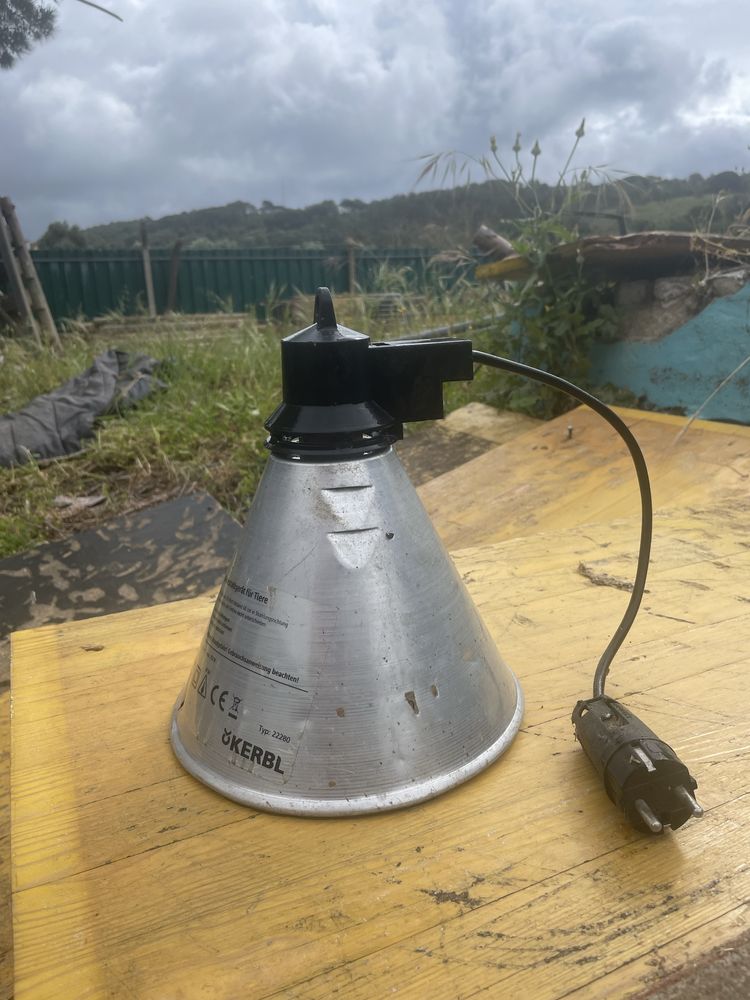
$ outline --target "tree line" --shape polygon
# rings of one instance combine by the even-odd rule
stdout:
[[[410,193],[368,202],[356,199],[328,200],[302,208],[290,208],[264,200],[259,206],[243,201],[145,220],[151,247],[171,247],[179,239],[183,248],[207,249],[216,248],[286,247],[298,249],[322,249],[352,241],[365,247],[420,247],[438,250],[469,246],[479,225],[485,224],[512,239],[520,220],[520,210],[511,185],[507,181],[493,180],[454,187]],[[658,229],[723,232],[739,224],[750,207],[750,174],[727,171],[705,178],[696,172],[685,179],[630,176],[580,187],[566,223],[582,235]],[[36,245],[39,249],[132,248],[140,245],[141,218],[85,228],[61,220],[52,223]],[[537,182],[536,196],[543,209],[554,211],[559,189]]]

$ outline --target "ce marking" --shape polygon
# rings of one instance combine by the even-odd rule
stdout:
[[[238,717],[237,712],[241,703],[242,699],[225,689],[221,690],[219,685],[214,685],[211,690],[210,695],[210,700],[212,705],[219,708],[221,712],[227,714],[228,717],[236,720]],[[226,702],[231,696],[232,702],[231,706],[227,707]],[[221,693],[217,697],[217,692]]]

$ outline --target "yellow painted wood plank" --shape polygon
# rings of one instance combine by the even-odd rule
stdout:
[[[164,730],[164,705],[170,705],[192,661],[192,646],[184,649],[186,629],[164,629],[171,648],[161,652],[165,681],[149,675],[150,658],[133,662],[127,671],[117,668],[122,652],[121,640],[133,631],[127,623],[139,612],[114,617],[105,648],[86,651],[86,674],[65,677],[67,711],[64,719],[57,710],[59,695],[50,695],[49,657],[40,676],[28,681],[19,697],[24,713],[17,720],[18,733],[30,732],[16,759],[16,772],[28,792],[17,792],[17,828],[33,845],[33,866],[19,846],[16,861],[17,878],[24,887],[43,878],[38,865],[49,863],[43,848],[48,845],[56,871],[75,871],[132,853],[144,845],[145,830],[138,819],[157,806],[169,817],[156,844],[189,837],[215,824],[235,821],[243,811],[217,797],[184,814],[187,779],[170,753]],[[543,536],[456,554],[456,559],[498,644],[511,664],[522,672],[529,697],[526,720],[529,725],[566,712],[586,687],[592,667],[621,614],[628,596],[612,588],[595,587],[577,571],[581,558],[609,576],[632,577],[631,523],[592,527],[590,535],[567,537],[557,550],[554,572],[543,567],[557,539]],[[750,645],[750,622],[744,616],[750,602],[750,553],[732,533],[710,550],[722,560],[704,562],[698,577],[691,580],[692,567],[706,552],[703,529],[688,530],[688,518],[664,515],[659,519],[647,610],[656,599],[659,611],[643,613],[633,634],[646,651],[627,672],[614,671],[614,691],[621,676],[630,688],[646,689],[658,682],[661,662],[673,652],[675,639],[689,626],[691,646],[701,648],[701,668],[724,664]],[[158,744],[160,755],[151,752],[139,772],[129,767],[101,769],[100,718],[122,711],[132,730],[137,724],[142,734],[130,743],[133,750]],[[120,809],[116,793],[131,793],[135,820],[99,841],[100,812]],[[66,810],[60,777],[75,764],[92,775],[77,793],[75,808]],[[171,611],[176,616],[192,608],[202,627],[190,630],[195,643],[201,633],[211,603],[202,601],[153,610],[155,630]],[[82,643],[68,640],[58,625],[44,633],[26,633],[17,639],[33,638],[37,649],[48,650],[51,638],[75,655]],[[69,848],[71,837],[60,833],[84,825],[85,860]],[[56,757],[38,784],[38,757]],[[748,580],[746,600],[733,591],[736,577]],[[82,746],[71,748],[65,734],[70,727],[78,732]],[[106,657],[107,684],[91,666]],[[528,679],[541,672],[539,702]],[[720,633],[728,619],[738,619],[728,638]],[[679,669],[695,671],[688,659]]]
[[[390,986],[387,970],[398,963],[401,946],[415,952],[451,931],[451,920],[484,907],[480,927],[507,919],[507,906],[499,904],[525,892],[528,905],[546,897],[550,878],[555,888],[577,866],[603,867],[620,894],[608,887],[589,919],[613,918],[625,897],[643,895],[650,913],[655,895],[672,895],[686,866],[682,852],[711,854],[687,880],[693,897],[719,863],[734,862],[742,845],[727,842],[721,804],[710,809],[708,822],[682,831],[679,850],[668,847],[628,874],[627,863],[612,867],[610,854],[643,842],[624,828],[607,803],[591,771],[571,742],[543,732],[539,738],[525,733],[505,764],[448,797],[450,811],[440,803],[398,814],[347,821],[332,823],[264,816],[90,872],[16,895],[19,919],[33,920],[43,913],[48,922],[38,950],[31,950],[33,995],[46,995],[40,972],[48,962],[55,966],[57,995],[93,995],[126,984],[135,996],[189,995],[189,984],[199,982],[209,996],[265,996],[273,988],[284,990],[331,964],[367,957],[377,962],[379,948],[395,947],[367,988],[348,995],[369,996],[371,989]],[[539,917],[524,915],[517,926],[533,923],[548,932],[549,913],[543,909]],[[538,777],[525,789],[522,775],[530,763]],[[88,930],[83,948],[75,942],[82,919]],[[526,948],[555,957],[527,935]],[[748,809],[734,814],[733,833],[748,817]],[[713,911],[700,908],[700,894],[692,900],[705,921]],[[630,899],[630,914],[637,921],[638,906]],[[662,873],[654,892],[653,866]],[[682,927],[682,913],[666,923]],[[338,982],[334,974],[319,995]],[[573,921],[569,941],[578,944]],[[423,990],[435,984],[416,978]],[[427,944],[412,934],[427,932]],[[463,931],[458,946],[467,948]],[[523,971],[534,973],[538,962]]]
[[[46,814],[27,810],[22,802],[16,820],[15,870],[17,888],[25,888],[68,874],[85,871],[162,845],[188,839],[204,831],[239,821],[247,812],[203,788],[184,775],[139,787],[132,771],[114,759],[113,786],[122,788],[120,771],[130,772],[130,790],[118,796],[103,788],[99,798],[79,798],[70,806],[60,799],[53,813]],[[561,733],[570,737],[569,714],[574,701],[587,691],[593,658],[535,670],[542,655],[549,659],[549,651],[519,640],[518,644],[506,643],[502,647],[519,658],[511,661],[522,673],[528,704],[524,725],[529,729],[561,720]],[[665,678],[673,678],[679,671],[665,669],[686,643],[672,639],[639,644],[637,658],[618,667],[612,678],[612,694],[634,691],[655,692],[650,713],[659,714]],[[746,621],[728,650],[721,642],[720,627],[694,628],[687,638],[695,662],[681,660],[681,676],[689,693],[691,684],[699,692],[719,670],[731,670],[744,655],[750,639],[750,626]],[[168,774],[172,769],[171,754],[163,738],[166,697],[158,711],[148,718],[148,729],[158,753],[152,752]],[[664,736],[680,746],[688,736],[667,715]],[[727,737],[725,719],[703,703],[702,724],[722,725],[722,739]],[[120,823],[124,794],[128,805],[128,824]],[[80,731],[82,750],[90,738],[85,731]],[[38,797],[46,801],[49,791],[40,787]],[[52,752],[53,745],[40,747],[42,755]],[[154,829],[151,819],[155,814],[162,818]],[[86,757],[80,763],[81,767],[93,766]]]
[[[283,991],[285,997],[323,998],[342,993],[348,996],[388,995],[392,992],[411,997],[462,998],[477,996],[526,996],[541,1000],[566,996],[578,987],[594,987],[594,995],[612,997],[648,983],[629,977],[622,993],[603,990],[600,978],[648,955],[654,947],[687,932],[700,933],[708,920],[716,924],[745,905],[750,888],[750,866],[747,862],[745,823],[749,805],[747,797],[716,809],[711,818],[711,841],[705,840],[707,826],[685,830],[680,845],[657,853],[648,843],[631,843],[489,903],[480,903],[427,931]],[[707,850],[710,856],[697,879],[683,855]]]
[[[504,410],[498,410],[494,407],[477,402],[471,402],[448,414],[442,423],[445,428],[454,432],[467,434],[500,444],[534,428],[540,426],[541,421],[520,413]]]
[[[674,429],[675,434],[687,426],[689,422],[689,417],[619,406],[614,408],[619,415],[630,425],[631,421],[644,420],[650,423],[668,425]],[[750,426],[726,423],[727,422],[696,419],[690,425],[687,432],[690,436],[696,432],[704,432],[718,434],[731,438],[738,437],[750,438]]]
[[[583,407],[520,436],[421,486],[418,492],[442,538],[451,550],[549,530],[561,530],[594,521],[634,515],[639,511],[638,491],[630,457],[613,430],[591,411]],[[750,478],[750,429],[697,420],[683,440],[675,444],[675,430],[680,426],[660,415],[645,414],[634,410],[619,410],[644,450],[650,473],[656,510],[668,506],[705,505],[719,502],[746,505]]]
[[[522,256],[514,254],[501,260],[478,265],[475,270],[475,275],[478,280],[516,280],[527,277],[531,272],[531,266],[528,260]]]
[[[170,650],[192,652],[202,637],[203,624],[195,620],[194,607],[203,607],[209,615],[216,595],[208,594],[188,600],[159,605],[149,609],[145,618],[142,609],[129,610],[116,615],[107,616],[108,626],[105,640],[96,617],[71,623],[61,623],[13,633],[12,648],[18,656],[26,656],[27,643],[32,645],[37,662],[34,675],[24,682],[23,690],[15,693],[13,697],[28,699],[44,693],[50,681],[67,685],[75,683],[82,677],[101,677],[102,665],[96,660],[104,653],[108,669],[114,674],[126,672],[136,650],[146,658],[152,653],[148,645],[155,630],[159,631],[161,642],[168,643]]]
[[[247,813],[181,775],[139,788],[131,778],[127,797],[129,820],[121,824],[122,797],[102,790],[98,798],[80,796],[71,806],[58,799],[53,815],[27,809],[23,802],[19,807],[15,852],[16,884],[20,889],[91,868],[238,821]],[[637,659],[622,662],[613,673],[611,687],[613,695],[628,693],[657,690],[653,700],[658,711],[661,685],[677,674],[700,691],[720,669],[732,666],[750,641],[750,626],[744,619],[729,649],[722,643],[722,626],[711,626],[690,630],[688,641],[695,660],[683,659],[678,670],[665,671],[685,642],[672,637],[638,645]],[[527,697],[526,728],[563,718],[563,731],[569,734],[568,718],[574,701],[586,692],[595,659],[568,661],[556,668],[549,661],[549,650],[529,642],[526,629],[520,627],[515,637],[507,636],[502,648],[515,667],[521,671]],[[164,711],[149,720],[149,730],[165,772],[171,774],[172,759],[164,740]],[[667,717],[663,735],[677,745],[682,737],[680,727]],[[710,714],[704,704],[703,721],[723,725],[722,717]],[[48,800],[48,788],[36,786],[39,799]],[[156,813],[164,818],[160,826],[153,826],[149,818]],[[121,787],[121,775],[113,773],[113,787]],[[81,765],[95,767],[95,759],[84,758]],[[113,772],[123,770],[114,760]],[[42,753],[51,753],[51,747],[42,747]]]
[[[614,408],[619,415],[630,425],[630,421],[643,420],[657,424],[668,425],[674,429],[675,434],[687,427],[690,421],[689,417],[619,406]],[[727,422],[698,419],[693,421],[687,431],[689,435],[699,432],[704,432],[718,434],[731,438],[736,437],[750,438],[750,426],[726,423]]]
[[[621,980],[625,963],[646,975],[648,956],[694,928],[691,956],[734,927],[728,916],[747,887],[740,857],[750,812],[748,757],[750,730],[742,707],[749,690],[750,602],[737,599],[750,575],[750,541],[730,519],[671,510],[660,517],[651,587],[654,615],[644,615],[612,678],[612,693],[629,692],[628,703],[680,751],[697,774],[708,818],[672,836],[647,842],[629,830],[605,797],[593,770],[573,742],[569,714],[574,700],[587,692],[596,659],[628,596],[610,587],[596,587],[577,571],[582,558],[614,576],[632,569],[633,522],[593,526],[563,535],[524,538],[457,553],[455,559],[503,652],[521,676],[528,699],[523,731],[501,762],[461,788],[424,805],[392,814],[339,820],[309,820],[260,814],[228,803],[184,774],[173,761],[166,737],[168,716],[206,622],[210,602],[198,600],[14,635],[13,796],[17,996],[257,997],[389,994],[455,996],[506,988],[531,996],[558,996],[609,975],[618,990],[643,980]],[[605,948],[588,949],[592,926],[601,937],[620,931]]]
[[[596,657],[623,609],[628,596],[609,588],[595,588],[577,572],[580,559],[597,550],[596,532],[607,556],[603,559],[589,558],[589,564],[612,576],[631,577],[633,567],[627,562],[630,524],[610,528],[592,527],[571,546],[558,546],[559,569],[540,580],[540,569],[557,539],[540,537],[512,547],[513,558],[507,558],[505,545],[455,555],[460,568],[470,565],[464,576],[498,641],[515,666],[516,657],[526,659],[530,625],[532,642],[539,635],[558,649],[556,661],[567,647]],[[728,546],[734,548],[736,559],[714,541],[712,551],[724,560],[706,561],[699,578],[693,579],[687,571],[705,549],[705,533],[699,530],[691,545],[681,518],[672,523],[665,516],[657,524],[657,536],[650,585],[644,611],[633,634],[640,642],[664,639],[685,630],[685,626],[720,623],[743,614],[749,595],[735,592],[734,578],[746,579],[747,549],[732,531],[727,533]],[[17,727],[31,726],[37,739],[27,763],[21,754],[16,762],[18,774],[37,771],[37,752],[65,745],[64,734],[68,720],[83,734],[88,754],[80,763],[95,772],[98,753],[96,715],[116,710],[135,695],[137,704],[153,702],[156,681],[134,663],[135,683],[130,673],[111,671],[104,686],[87,672],[76,686],[72,677],[65,680],[70,705],[65,719],[46,711],[49,677],[42,671],[23,693],[23,719],[17,719]],[[184,651],[165,650],[161,655],[175,659],[175,679],[161,684],[163,698],[171,699],[192,659],[192,648]],[[117,776],[110,774],[100,783],[92,779],[79,794],[79,802],[115,791]],[[113,625],[106,649],[89,651],[88,659],[119,655],[117,630]],[[746,639],[737,629],[717,649],[733,654]],[[166,778],[182,774],[169,755],[154,772]],[[661,544],[661,523],[680,533],[676,545]],[[113,618],[121,632],[130,633],[129,619],[135,612]],[[46,653],[48,645],[43,631],[32,635]],[[472,575],[471,563],[481,572],[482,587]],[[684,607],[692,619],[669,614]],[[168,609],[154,609],[158,620],[163,620]],[[67,769],[69,761],[58,753],[59,766]],[[182,638],[169,638],[170,644],[184,645]],[[193,629],[196,641],[203,629],[202,625]],[[548,669],[546,662],[540,660],[535,669]],[[205,617],[210,604],[200,601]],[[42,702],[31,698],[41,690]],[[72,650],[80,648],[76,641],[69,645]],[[46,631],[53,634],[60,629],[56,626]],[[164,769],[171,761],[174,771]],[[659,610],[651,607],[656,598]]]
[[[77,799],[71,806],[60,800],[52,815],[24,809],[16,820],[17,838],[15,851],[16,887],[25,888],[65,875],[79,873],[159,846],[185,840],[206,831],[244,819],[246,812],[181,775],[139,787],[131,773],[127,795],[128,823],[121,823],[123,796],[102,792],[98,798]],[[534,670],[541,655],[520,636],[516,643],[504,643],[504,652],[518,657],[511,662],[523,671],[528,704],[525,721],[528,729],[562,718],[562,732],[570,736],[569,712],[576,699],[586,693],[593,660],[568,662],[560,666]],[[708,683],[707,673],[732,666],[750,644],[750,626],[745,622],[734,643],[728,650],[720,642],[722,629],[714,627],[693,630],[688,639],[699,663],[683,665],[683,676],[699,689]],[[639,645],[639,659],[624,664],[613,675],[612,694],[624,691],[657,689],[654,701],[658,712],[665,667],[675,656],[676,643],[674,639]],[[154,744],[159,745],[158,760],[166,773],[172,773],[171,754],[163,739],[165,697],[160,710],[147,720]],[[668,717],[664,735],[676,742],[683,736]],[[725,725],[722,718],[709,715],[705,709],[702,721]],[[121,774],[113,774],[113,786],[121,787]],[[154,828],[152,816],[161,816],[160,825]],[[47,793],[39,788],[39,798],[47,799]],[[51,752],[51,747],[41,747],[43,753]]]
[[[10,821],[10,690],[0,691],[0,1000],[6,1000],[12,996],[13,988],[13,957],[11,911]]]
[[[668,942],[658,944],[646,955],[642,955],[609,973],[598,982],[587,984],[576,993],[577,1000],[598,1000],[602,997],[631,997],[643,1000],[655,990],[661,990],[661,985],[665,978],[677,973],[678,978],[689,978],[693,973],[683,968],[694,961],[696,957],[692,931],[687,927],[682,934]],[[711,922],[717,933],[717,948],[721,949],[725,942],[731,942],[746,930],[750,919],[747,905],[743,904]],[[695,994],[697,1000],[700,995],[696,989]]]

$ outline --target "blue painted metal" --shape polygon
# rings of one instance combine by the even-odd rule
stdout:
[[[750,283],[734,294],[714,300],[698,315],[673,332],[656,341],[625,340],[595,345],[592,351],[591,381],[596,385],[610,384],[629,390],[639,397],[643,396],[658,409],[683,411],[688,415],[694,413],[723,380],[750,354]],[[750,362],[714,398],[701,413],[701,418],[732,421],[750,424]]]

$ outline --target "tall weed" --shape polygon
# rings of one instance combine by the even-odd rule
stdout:
[[[524,363],[555,372],[575,382],[588,384],[590,343],[597,337],[612,337],[618,327],[612,301],[612,284],[588,277],[582,254],[564,268],[552,251],[578,239],[577,212],[598,212],[605,190],[609,209],[613,191],[621,206],[628,206],[627,186],[614,182],[602,167],[577,168],[572,164],[585,133],[585,119],[575,132],[574,141],[553,185],[540,183],[537,174],[542,150],[537,140],[524,158],[520,132],[516,135],[509,163],[502,158],[495,136],[491,138],[489,153],[471,157],[453,152],[428,156],[418,179],[458,179],[470,177],[472,168],[479,168],[486,178],[502,181],[511,194],[518,213],[513,219],[492,220],[529,264],[529,273],[524,279],[495,285],[495,296],[503,315],[496,332],[494,349]],[[523,383],[509,376],[498,376],[498,403],[540,417],[552,417],[570,407],[570,401],[552,389]]]

